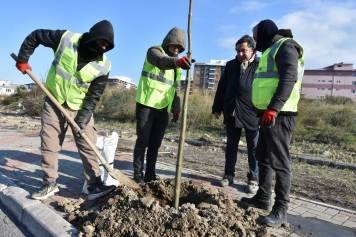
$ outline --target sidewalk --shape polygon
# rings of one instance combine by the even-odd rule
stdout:
[[[66,138],[59,156],[59,177],[57,181],[59,185],[60,191],[59,195],[53,196],[44,201],[40,201],[31,199],[30,194],[39,189],[42,185],[41,154],[39,149],[40,143],[40,139],[38,133],[17,131],[10,128],[0,128],[0,200],[18,219],[24,225],[25,225],[34,236],[77,236],[78,230],[63,218],[65,214],[56,208],[56,202],[64,197],[75,201],[81,198],[85,199],[87,195],[81,194],[82,186],[84,182],[84,177],[82,173],[82,164],[74,142]],[[313,218],[335,224],[343,227],[356,228],[356,212],[321,203],[308,200],[302,198],[292,197],[289,209],[288,214],[305,218]],[[230,187],[218,187],[218,182],[222,178],[192,170],[182,169],[182,178],[186,178],[191,180],[197,185],[201,186],[218,188],[224,192],[229,194],[234,200],[246,196],[244,184],[235,184]],[[131,178],[132,176],[132,156],[117,153],[115,158],[114,167],[119,169]],[[162,178],[174,178],[176,166],[158,161],[156,173]],[[273,228],[270,232],[277,236],[298,236],[297,234],[284,232],[281,228],[277,229]]]

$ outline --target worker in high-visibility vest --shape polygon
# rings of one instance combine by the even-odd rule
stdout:
[[[255,78],[252,87],[252,102],[256,108],[260,123],[259,136],[256,151],[256,157],[259,167],[259,188],[256,194],[251,198],[242,198],[241,201],[255,207],[268,210],[272,209],[268,216],[261,219],[261,222],[272,227],[278,227],[287,221],[287,214],[291,182],[291,173],[289,148],[292,132],[296,127],[296,121],[298,113],[297,107],[300,96],[299,91],[301,86],[304,70],[304,53],[303,49],[293,38],[291,30],[287,29],[278,29],[275,23],[270,20],[263,20],[253,28],[253,36],[256,42],[256,50],[263,52],[258,67],[255,73]],[[271,202],[273,174],[275,172],[275,201],[272,208]]]
[[[178,54],[185,50],[186,38],[185,32],[178,27],[174,27],[168,32],[161,45],[150,47],[147,52],[136,94],[136,115],[137,125],[136,123],[137,138],[134,150],[133,164],[134,172],[133,178],[139,185],[144,186],[146,182],[150,182],[159,179],[155,172],[155,168],[158,154],[158,150],[161,145],[169,120],[169,113],[173,113],[173,122],[177,122],[180,114],[180,99],[176,91],[179,84],[182,73],[182,69],[190,69],[191,64],[189,59],[186,55],[179,59]],[[146,171],[143,175],[143,167],[146,148],[147,148],[146,163]]]
[[[51,30],[39,29],[34,31],[26,37],[19,51],[16,66],[23,74],[26,69],[32,70],[28,62],[35,49],[40,45],[51,48],[54,53],[54,58],[48,73],[45,86],[48,90],[80,127],[81,131],[75,131],[57,107],[47,97],[44,104],[42,116],[41,143],[43,179],[43,186],[39,191],[32,194],[33,199],[43,200],[59,192],[57,183],[58,173],[58,155],[64,140],[68,125],[72,128],[73,134],[83,165],[84,173],[88,186],[84,193],[89,194],[88,199],[94,199],[106,194],[115,188],[115,186],[105,186],[100,178],[99,163],[97,156],[80,134],[83,133],[95,144],[97,134],[94,126],[93,113],[96,105],[105,89],[111,67],[111,63],[104,53],[114,48],[114,33],[112,25],[109,21],[104,20],[97,23],[87,32],[83,34],[76,33],[65,30]]]

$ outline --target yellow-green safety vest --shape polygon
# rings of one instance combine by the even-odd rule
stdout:
[[[275,57],[280,47],[285,40],[288,40],[292,38],[282,38],[275,43],[271,46],[263,53],[259,63],[258,68],[255,73],[255,77],[252,86],[252,101],[255,107],[260,110],[266,110],[278,86],[279,80],[279,73],[275,61]],[[303,76],[304,72],[304,53],[302,48],[302,57],[299,58],[298,63],[298,76],[297,81],[294,86],[291,94],[289,98],[281,109],[281,111],[298,112],[297,105],[300,98],[300,90]]]
[[[84,99],[92,81],[96,78],[108,74],[111,68],[111,63],[107,58],[105,54],[103,54],[103,61],[93,61],[84,66],[80,71],[77,71],[78,53],[77,54],[78,47],[78,43],[82,35],[77,33],[66,31],[63,35],[60,43],[54,55],[54,59],[48,73],[45,85],[48,90],[57,100],[60,104],[67,103],[72,110],[80,110],[83,106],[83,99]]]
[[[162,109],[167,107],[167,111],[171,112],[172,103],[175,95],[176,89],[180,81],[182,73],[182,69],[180,68],[175,69],[176,71],[176,78],[174,81],[174,69],[166,70],[162,70],[155,66],[149,63],[146,56],[145,62],[143,68],[137,90],[136,97],[136,101],[141,104],[154,108],[158,109]],[[160,45],[159,47],[164,55],[165,53],[163,49]]]

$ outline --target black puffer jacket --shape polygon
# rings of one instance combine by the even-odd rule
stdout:
[[[177,27],[173,27],[168,33],[164,39],[163,38],[162,47],[166,54],[163,54],[158,46],[154,46],[149,48],[147,52],[147,58],[148,62],[162,70],[169,70],[178,68],[176,62],[179,58],[171,53],[168,49],[168,45],[179,45],[183,48],[180,53],[184,51],[186,46],[186,36],[184,31]],[[175,93],[174,99],[172,103],[172,111],[180,111],[180,97]],[[177,73],[175,69],[175,74]]]
[[[255,57],[255,59],[247,68],[243,76],[240,79],[240,63],[236,57],[235,59],[227,62],[225,69],[219,81],[212,108],[212,113],[219,112],[217,113],[223,112],[225,125],[234,127],[245,128],[252,130],[258,130],[258,120],[252,102],[252,83],[254,78],[254,74],[258,66],[259,58]],[[236,116],[234,118],[232,115],[234,108]]]
[[[91,28],[89,32],[84,33],[79,43],[78,52],[79,56],[78,60],[77,71],[81,70],[88,63],[95,60],[103,60],[102,53],[96,52],[93,46],[94,40],[99,39],[104,39],[108,41],[110,45],[105,49],[108,51],[114,48],[114,34],[112,24],[108,21],[104,20],[97,23]],[[27,36],[22,44],[18,54],[18,60],[22,62],[28,62],[29,58],[34,52],[36,48],[40,45],[51,48],[55,52],[59,45],[62,37],[66,30],[53,30],[39,29],[34,31],[29,35]],[[78,123],[88,124],[96,105],[103,93],[108,79],[109,73],[108,74],[97,78],[92,81],[84,100],[84,107],[79,111],[75,121]]]

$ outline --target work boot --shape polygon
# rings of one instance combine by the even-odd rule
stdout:
[[[252,179],[248,179],[247,189],[247,193],[256,194],[259,188],[257,180],[254,178]]]
[[[262,224],[264,224],[270,227],[280,227],[282,224],[287,223],[287,216],[285,211],[273,208],[273,209],[269,214],[269,215],[265,217],[260,219]]]
[[[143,179],[143,172],[139,173],[134,173],[134,177],[133,177],[135,182],[137,183],[142,187],[146,186],[145,185],[145,183]]]
[[[230,175],[224,175],[222,179],[221,181],[220,179],[220,184],[222,187],[226,187],[226,186],[234,184],[234,176]]]
[[[90,184],[89,185],[87,188],[87,189],[89,193],[88,200],[94,200],[98,198],[107,194],[116,188],[116,186],[115,185],[111,185],[107,186],[103,183],[100,176],[98,177],[96,177],[96,183]]]
[[[45,181],[43,181],[43,185],[41,189],[39,191],[32,194],[32,198],[38,200],[42,200],[46,199],[50,196],[54,195],[59,192],[59,189],[57,185],[56,181],[51,182]]]
[[[256,195],[255,194],[252,198],[243,197],[240,201],[245,203],[252,207],[253,207],[265,210],[271,210],[271,200],[269,199],[265,199],[261,198]]]
[[[147,173],[146,171],[145,175],[144,180],[146,183],[153,181],[159,180],[160,178],[159,176],[154,173]]]

